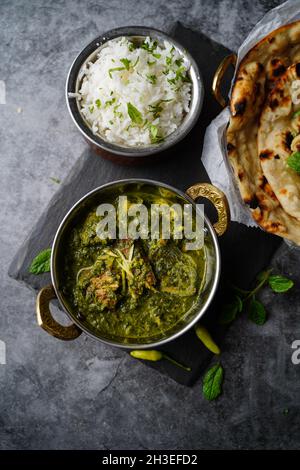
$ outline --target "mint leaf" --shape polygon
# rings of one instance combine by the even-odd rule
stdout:
[[[233,301],[225,305],[221,313],[220,319],[219,320],[220,324],[226,325],[231,323],[236,317],[241,308],[241,303],[240,305],[241,299],[237,296],[236,296]]]
[[[249,307],[249,311],[248,318],[254,323],[258,325],[263,325],[266,321],[267,318],[266,311],[262,303],[254,299],[253,299]]]
[[[132,122],[139,125],[143,124],[143,120],[142,115],[135,106],[128,102],[127,104],[127,108],[128,114]]]
[[[293,281],[287,278],[280,275],[273,275],[269,277],[269,285],[274,292],[279,293],[283,293],[287,291],[293,287],[294,283]]]
[[[51,247],[40,252],[33,260],[30,266],[29,271],[30,273],[35,274],[39,274],[47,272],[50,272],[50,265],[51,251]]]
[[[147,74],[149,75],[146,75],[146,76],[148,80],[151,84],[155,85],[157,81],[157,79],[156,75],[152,74],[154,75]]]
[[[205,375],[203,381],[203,387],[202,389],[204,397],[208,400],[211,401],[217,398],[221,394],[222,390],[223,377],[224,373],[223,368],[220,363],[217,363],[208,370]]]
[[[300,152],[294,152],[294,153],[290,155],[287,159],[287,164],[290,168],[298,173],[300,173]]]

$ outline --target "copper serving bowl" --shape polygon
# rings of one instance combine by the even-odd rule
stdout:
[[[199,183],[192,186],[184,193],[169,185],[151,180],[139,179],[127,179],[106,184],[99,187],[90,192],[78,201],[64,217],[56,233],[52,248],[51,263],[51,272],[52,284],[41,289],[37,297],[36,308],[39,325],[50,334],[60,339],[69,340],[77,338],[83,331],[99,341],[122,348],[135,349],[141,349],[159,346],[176,338],[183,334],[193,326],[203,315],[212,301],[217,289],[220,273],[220,253],[217,235],[221,235],[226,231],[230,217],[227,201],[223,193],[217,188],[207,183]],[[218,214],[218,220],[213,226],[206,216],[201,213],[204,220],[204,229],[208,242],[207,256],[209,260],[209,267],[205,275],[205,280],[199,301],[191,315],[184,316],[182,320],[169,330],[162,333],[160,337],[144,339],[140,343],[137,339],[129,340],[106,335],[95,329],[85,321],[84,317],[72,307],[64,294],[64,280],[62,276],[62,267],[64,256],[64,246],[68,239],[68,234],[82,213],[91,207],[107,200],[107,196],[112,195],[126,194],[127,189],[137,187],[161,189],[166,190],[184,203],[192,204],[197,212],[198,210],[195,201],[200,197],[208,198],[214,205]],[[63,326],[54,319],[50,310],[50,302],[54,298],[58,299],[61,306],[73,323],[69,326]]]
[[[132,164],[136,164],[150,157],[161,153],[166,154],[169,149],[174,146],[186,136],[191,130],[197,121],[202,107],[204,92],[203,82],[196,62],[186,49],[174,39],[159,30],[142,26],[129,26],[111,30],[96,38],[83,49],[76,58],[71,66],[67,79],[66,86],[66,100],[69,112],[76,126],[87,141],[98,154],[103,157],[119,163]],[[175,47],[190,63],[189,75],[192,85],[190,108],[178,129],[165,138],[163,142],[146,146],[133,147],[127,146],[123,146],[109,142],[97,134],[93,133],[89,125],[85,120],[80,110],[78,99],[69,96],[69,93],[73,94],[78,92],[81,86],[82,78],[80,72],[86,64],[95,60],[99,52],[105,45],[108,41],[122,36],[129,37],[137,41],[142,41],[148,36],[160,42],[167,41]]]

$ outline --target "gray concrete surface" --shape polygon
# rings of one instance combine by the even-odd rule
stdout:
[[[80,155],[85,145],[68,117],[64,99],[64,82],[69,65],[81,47],[103,30],[127,24],[142,24],[166,30],[178,19],[186,25],[202,31],[230,48],[236,49],[246,34],[268,9],[281,2],[262,0],[211,1],[171,0],[148,1],[140,0],[32,1],[0,0],[0,79],[6,82],[7,105],[0,105],[1,211],[1,254],[0,339],[6,342],[8,364],[0,366],[0,449],[153,449],[299,448],[300,366],[291,363],[291,343],[300,337],[299,253],[282,246],[274,261],[279,270],[294,278],[297,286],[289,296],[263,292],[263,299],[269,311],[269,320],[264,327],[257,327],[243,318],[236,322],[225,339],[221,360],[225,369],[224,394],[214,403],[205,402],[201,394],[201,380],[190,390],[130,359],[122,352],[109,348],[83,336],[77,341],[66,343],[53,339],[37,327],[34,312],[34,296],[30,291],[7,277],[7,269],[14,253],[58,187],[49,177],[64,178],[73,163]]]

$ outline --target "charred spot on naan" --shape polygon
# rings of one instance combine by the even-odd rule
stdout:
[[[238,177],[240,181],[242,181],[244,176],[244,172],[241,168],[238,172]]]
[[[262,92],[265,82],[265,77],[264,68],[262,64],[258,62],[253,62],[245,65],[239,72],[233,88],[230,108],[232,116],[235,120],[235,123],[238,128],[248,121],[249,118],[252,118],[257,106],[257,103],[262,103],[264,96]]]
[[[265,149],[267,150],[265,150],[261,152],[260,152],[259,156],[260,160],[263,160],[270,159],[274,158],[274,153],[272,151]]]
[[[272,213],[269,206],[264,197],[260,195],[260,199],[257,206],[254,210],[250,210],[255,221],[265,230],[272,233],[278,233],[282,235],[286,233],[286,226],[282,222],[278,220],[274,220]]]
[[[285,149],[288,151],[290,151],[292,142],[294,138],[292,133],[290,131],[286,131],[284,135],[284,141]]]
[[[256,209],[259,205],[259,201],[256,195],[254,195],[250,200],[246,201],[245,201],[248,206],[249,204],[250,209]]]
[[[236,116],[240,116],[244,114],[246,108],[247,102],[247,100],[245,99],[241,99],[243,100],[238,101],[235,103],[234,104],[234,115]]]
[[[272,89],[276,81],[286,72],[287,66],[288,64],[282,59],[278,57],[271,59],[266,68],[267,76],[267,87],[268,89]]]
[[[231,144],[233,143],[228,142],[227,145],[227,150],[228,154],[230,154],[235,151],[235,145]]]

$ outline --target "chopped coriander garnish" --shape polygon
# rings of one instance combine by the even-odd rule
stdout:
[[[155,64],[157,62],[155,61],[149,61],[148,59],[147,64],[149,66],[151,66]]]
[[[166,63],[169,67],[172,63],[172,57],[167,56],[166,59]]]
[[[175,78],[169,79],[167,79],[168,83],[171,85],[175,85],[176,83],[176,76]]]
[[[152,45],[152,47],[148,42],[144,41],[141,46],[141,48],[145,50],[149,53],[153,55],[153,57],[157,58],[158,60],[161,56],[161,54],[155,53],[154,52],[154,51],[157,47],[157,41],[154,41]]]
[[[95,102],[95,103],[98,109],[99,108],[101,107],[101,100],[99,99],[98,98]]]
[[[132,52],[136,49],[136,45],[132,42],[129,42],[128,47],[129,51]]]
[[[133,69],[136,65],[137,65],[139,61],[139,57],[138,56],[135,62],[132,66]]]
[[[105,102],[105,107],[106,109],[109,105],[110,106],[115,103],[116,99],[117,98],[112,98],[112,99]]]
[[[120,59],[120,61],[124,66],[126,70],[129,70],[131,65],[131,60],[130,60],[126,58],[122,58],[124,59]]]
[[[157,47],[157,41],[154,41],[152,45],[152,47],[146,40],[142,43],[141,48],[147,51],[148,52],[152,53]]]
[[[179,67],[176,72],[176,80],[181,79],[183,81],[189,81],[188,77],[185,74],[186,70],[185,67],[181,66],[183,67]]]
[[[89,109],[90,113],[93,113],[94,109],[94,106],[92,105],[88,107],[90,108]]]
[[[153,139],[155,140],[157,136],[158,132],[158,130],[157,126],[156,126],[152,124],[151,123],[150,128],[151,140]]]
[[[172,99],[164,99],[166,100],[161,100],[157,103],[155,104],[149,105],[148,110],[149,108],[149,113],[150,111],[153,115],[153,118],[156,119],[160,114],[163,110],[162,106],[160,105],[163,103],[172,101]]]
[[[113,120],[110,120],[109,122],[112,126],[114,124]]]
[[[121,104],[117,104],[119,105],[114,106],[113,110],[115,117],[118,117],[119,119],[123,119],[123,114],[124,113],[120,112],[117,111],[120,106],[121,106]]]
[[[118,71],[122,71],[125,70],[125,67],[117,67],[109,69],[108,73],[109,73],[110,78],[112,79],[112,72]]]
[[[175,64],[179,67],[181,66],[183,62],[183,58],[180,58],[175,60]]]
[[[143,120],[142,115],[138,109],[132,104],[129,101],[127,104],[127,108],[128,114],[132,122],[139,125],[143,124]]]
[[[161,102],[156,103],[158,104],[153,105],[149,105],[149,113],[150,111],[153,115],[153,118],[156,119],[160,114],[163,109],[161,106]]]
[[[150,83],[154,85],[155,83],[156,85],[157,79],[156,75],[152,74],[154,75],[148,75],[150,74],[146,75],[147,78]]]

